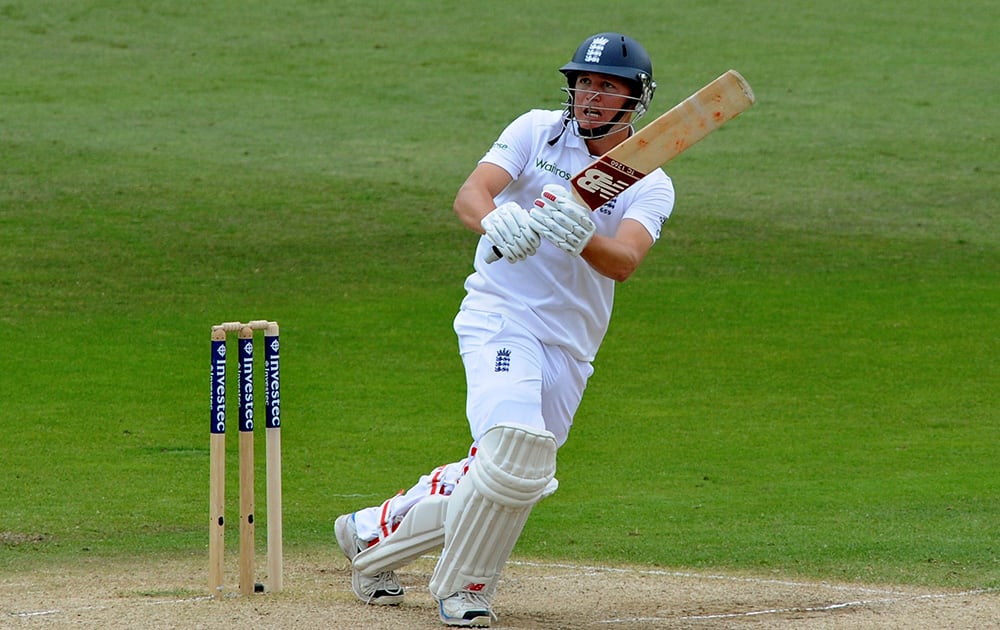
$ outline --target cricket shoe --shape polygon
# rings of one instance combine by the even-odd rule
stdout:
[[[438,600],[440,620],[446,625],[451,626],[480,627],[490,627],[496,616],[492,610],[489,600],[483,594],[465,590],[461,590],[446,598]]]
[[[363,575],[352,567],[352,588],[356,596],[366,604],[389,605],[396,605],[403,601],[404,595],[404,589],[394,571],[385,571],[372,576]],[[353,513],[342,515],[335,520],[335,533],[338,544],[347,558],[352,561],[359,552],[369,547],[368,543],[358,538]]]

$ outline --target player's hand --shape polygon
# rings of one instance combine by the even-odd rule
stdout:
[[[539,234],[531,227],[529,213],[514,202],[508,202],[498,207],[486,215],[481,221],[486,236],[500,255],[509,262],[513,263],[523,260],[536,253],[537,249],[541,242]]]
[[[578,256],[590,241],[596,230],[596,225],[590,217],[590,210],[574,201],[566,189],[557,185],[545,185],[542,196],[536,200],[530,214],[531,226],[537,233],[568,253]]]

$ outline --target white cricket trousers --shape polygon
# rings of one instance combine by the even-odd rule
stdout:
[[[475,454],[477,441],[488,429],[502,422],[517,423],[551,431],[560,447],[566,440],[593,368],[590,362],[577,360],[563,348],[544,345],[523,327],[499,314],[462,309],[455,318],[454,324],[465,369],[467,385],[467,415],[473,440],[468,456],[460,461],[437,467],[408,490],[385,501],[381,505],[363,509],[354,514],[359,539],[366,540],[382,539],[392,532],[412,506],[424,498],[436,494],[449,495],[467,470]]]

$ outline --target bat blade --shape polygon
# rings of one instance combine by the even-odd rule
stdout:
[[[624,191],[650,172],[662,166],[751,106],[756,101],[749,84],[736,70],[729,70],[613,148],[571,179],[573,191],[583,204],[594,210]]]
[[[756,102],[750,84],[736,70],[729,70],[616,146],[574,176],[571,181],[571,192],[578,201],[593,211],[636,183],[649,173],[662,166],[747,109]],[[492,262],[502,257],[495,246],[487,255],[487,262]]]

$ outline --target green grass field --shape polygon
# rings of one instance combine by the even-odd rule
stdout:
[[[537,508],[515,553],[552,559],[981,588],[1000,588],[1000,331],[1000,144],[995,3],[975,0],[956,10],[937,2],[820,1],[800,9],[783,2],[633,2],[611,20],[607,2],[510,2],[487,8],[468,2],[146,2],[20,0],[0,2],[0,314],[4,335],[0,395],[5,481],[0,488],[0,567],[5,573],[88,558],[204,554],[207,567],[209,327],[220,321],[271,317],[282,324],[286,553],[331,547],[334,516],[379,501],[467,449],[463,375],[451,326],[476,242],[449,211],[455,190],[503,126],[529,107],[559,107],[560,66],[590,33],[614,28],[637,37],[653,56],[659,88],[652,109],[660,113],[730,67],[742,71],[758,93],[758,105],[668,166],[679,195],[673,219],[642,269],[619,290],[616,314],[569,442],[559,454],[560,491]],[[230,496],[235,516],[235,437],[230,437]]]

